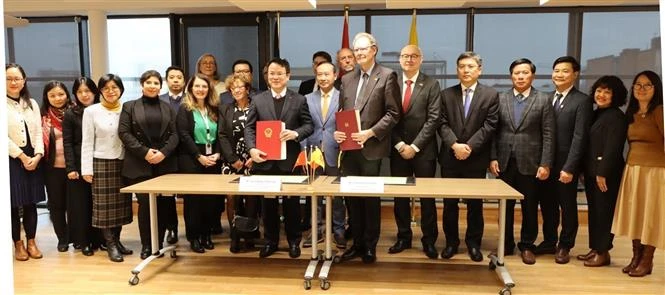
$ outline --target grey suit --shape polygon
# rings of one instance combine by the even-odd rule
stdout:
[[[547,95],[531,87],[529,95],[522,103],[524,107],[521,118],[515,118],[515,107],[519,104],[512,89],[500,94],[499,99],[499,122],[495,139],[492,146],[492,160],[498,160],[500,170],[499,177],[514,188],[524,194],[525,198],[521,202],[522,217],[521,239],[518,246],[521,251],[525,249],[533,249],[538,231],[538,204],[535,192],[537,182],[536,175],[539,167],[552,167],[554,152],[554,134],[555,128],[554,113]],[[506,234],[505,245],[507,250],[511,251],[515,247],[513,230],[515,201],[511,199],[508,203],[506,214]]]
[[[436,159],[438,151],[436,139],[436,132],[440,125],[441,109],[441,99],[439,82],[421,72],[413,83],[410,101],[403,116],[392,132],[392,144],[390,162],[392,176],[434,177],[436,172]],[[423,233],[422,243],[433,245],[438,237],[437,214],[434,198],[420,198],[421,208],[421,229]],[[411,217],[409,199],[405,198],[395,198],[394,213],[398,229],[397,239],[411,242],[412,234],[410,223]],[[419,150],[413,158],[406,161],[394,146],[401,142],[407,145],[414,144]],[[399,75],[399,87],[404,88],[403,75]],[[403,88],[399,93],[404,93]]]
[[[543,231],[544,239],[543,246],[555,247],[558,239],[558,247],[569,249],[574,247],[578,226],[577,199],[576,201],[578,180],[585,149],[585,144],[589,131],[592,115],[592,103],[590,97],[573,87],[565,97],[559,110],[554,110],[556,121],[556,147],[554,159],[549,179],[542,188],[541,198],[541,208],[543,216]],[[559,181],[560,171],[565,171],[573,174],[573,179],[570,183],[565,184]],[[561,213],[561,230],[560,235],[557,239],[560,211]],[[554,100],[554,92],[548,97],[551,105]]]

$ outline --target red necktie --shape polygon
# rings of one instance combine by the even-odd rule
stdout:
[[[405,81],[407,86],[407,87],[404,94],[403,103],[403,109],[404,113],[406,113],[409,106],[411,96],[412,92],[411,84],[414,82],[410,80]]]

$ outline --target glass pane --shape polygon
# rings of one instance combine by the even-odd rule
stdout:
[[[218,26],[216,27],[189,27],[187,30],[188,57],[187,71],[190,76],[195,73],[197,60],[203,53],[210,53],[214,55],[217,61],[219,78],[223,82],[226,76],[232,73],[232,65],[235,60],[240,59],[248,60],[252,64],[253,70],[253,83],[255,88],[258,86],[259,76],[261,72],[258,65],[259,58],[258,53],[258,26]]]
[[[107,20],[108,31],[109,65],[110,72],[118,75],[122,78],[125,89],[122,100],[127,101],[141,97],[141,90],[139,79],[142,73],[148,70],[155,70],[164,75],[164,71],[171,65],[170,27],[168,18],[133,18],[131,19],[111,19]],[[163,83],[164,90],[167,84]]]
[[[659,18],[659,12],[628,12],[588,13],[584,14],[582,38],[582,56],[581,61],[583,78],[580,84],[581,89],[588,91],[593,82],[602,75],[617,75],[621,77],[626,85],[630,84],[634,75],[644,70],[651,70],[661,73],[661,60]]]
[[[331,17],[284,17],[280,18],[280,56],[288,60],[291,67],[291,74],[289,86],[292,90],[297,91],[301,81],[309,79],[313,77],[312,68],[312,57],[313,53],[323,50],[330,54],[334,63],[337,50],[339,50],[341,46],[342,31],[344,19],[342,15]],[[349,38],[351,43],[354,35],[365,30],[365,18],[362,16],[349,16]]]

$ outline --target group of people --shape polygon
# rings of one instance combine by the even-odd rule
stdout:
[[[441,90],[438,81],[420,71],[424,56],[418,45],[406,45],[399,56],[400,74],[376,62],[378,43],[370,33],[358,33],[350,47],[338,50],[336,64],[327,52],[316,52],[311,60],[315,78],[302,82],[299,94],[287,88],[291,67],[286,59],[274,58],[262,70],[270,90],[259,92],[251,87],[252,65],[244,60],[237,60],[225,82],[220,81],[214,56],[207,54],[198,59],[197,72],[184,84],[184,70],[172,66],[165,72],[169,93],[159,96],[163,77],[152,69],[141,76],[142,97],[123,104],[119,102],[124,90],[121,79],[112,73],[102,76],[96,86],[88,77],[76,80],[73,87],[74,103],[65,85],[54,81],[44,88],[42,112],[25,88],[25,72],[16,64],[7,65],[7,82],[13,239],[18,260],[42,257],[34,241],[36,222],[35,203],[44,200],[45,183],[59,251],[72,243],[83,246],[84,255],[103,245],[113,262],[132,252],[119,242],[121,228],[132,221],[130,196],[119,193],[120,187],[168,173],[221,173],[291,175],[300,150],[314,145],[323,151],[326,164],[323,174],[346,176],[379,176],[382,159],[389,158],[391,176],[435,177],[437,160],[444,178],[485,178],[488,171],[523,194],[520,240],[516,245],[513,231],[515,201],[508,202],[505,246],[507,256],[514,254],[517,245],[524,264],[535,264],[537,255],[552,254],[558,264],[568,263],[578,230],[577,179],[584,181],[588,204],[590,252],[576,257],[589,267],[609,265],[614,234],[624,235],[633,240],[633,258],[623,271],[633,277],[652,273],[654,248],[665,248],[665,189],[660,183],[665,177],[662,84],[660,77],[652,71],[639,72],[628,90],[617,76],[602,76],[590,89],[591,98],[575,87],[581,66],[574,57],[564,56],[552,62],[553,93],[540,92],[532,86],[537,68],[527,57],[515,60],[508,68],[514,87],[503,93],[478,82],[484,63],[475,52],[463,52],[455,63],[460,84]],[[376,247],[380,234],[380,197],[334,199],[332,219],[335,243],[343,249],[349,236],[353,240],[341,260],[360,258],[367,264],[376,261]],[[236,229],[235,218],[263,219],[264,231],[259,257],[267,257],[278,251],[280,225],[279,198],[228,197],[226,207],[231,227],[231,253],[241,251],[240,237],[250,249],[260,235],[258,228]],[[445,199],[443,213],[444,249],[439,253],[435,246],[438,237],[437,214],[434,198],[421,198],[422,249],[427,257],[449,259],[458,253],[460,242],[458,222],[460,199]],[[186,236],[194,253],[214,248],[210,235],[220,228],[220,216],[225,207],[221,198],[183,195]],[[278,135],[287,148],[285,160],[268,160],[256,144],[257,121],[281,120],[286,128]],[[470,259],[482,262],[481,247],[484,225],[482,200],[466,199],[467,227],[464,239]],[[302,220],[299,197],[282,197],[283,213],[289,257],[301,256]],[[394,255],[412,247],[411,213],[408,199],[395,198],[394,214],[398,229],[396,242],[387,251]],[[178,227],[173,198],[158,198],[160,242]],[[142,259],[154,253],[150,243],[147,196],[138,194]],[[361,130],[350,135],[336,130],[335,111],[358,110]],[[349,139],[363,147],[358,150],[340,151],[339,144]],[[28,241],[26,250],[20,236],[19,207]],[[543,241],[537,245],[539,206],[542,214]],[[624,146],[627,139],[629,153],[624,161]],[[317,243],[308,236],[303,244]],[[41,174],[40,161],[47,173]]]

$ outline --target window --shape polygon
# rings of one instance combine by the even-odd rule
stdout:
[[[121,77],[125,90],[121,100],[126,101],[136,99],[142,95],[139,79],[142,73],[148,70],[155,70],[164,75],[164,71],[171,65],[171,47],[169,18],[147,18],[113,19],[107,20],[108,32],[109,60],[109,71]],[[163,89],[166,89],[166,84],[162,83]]]

